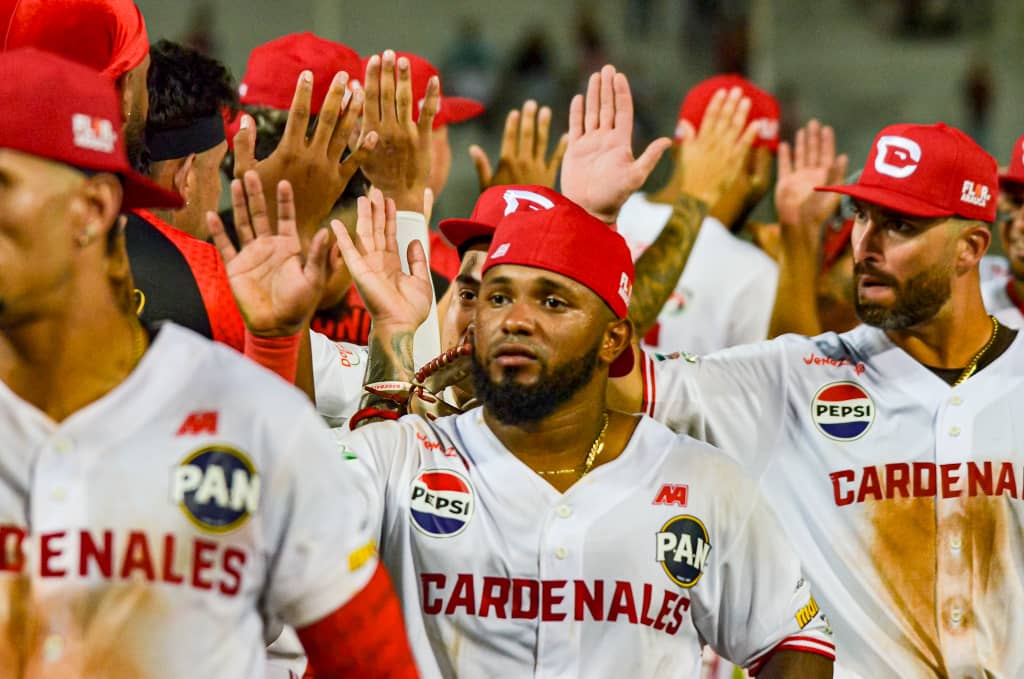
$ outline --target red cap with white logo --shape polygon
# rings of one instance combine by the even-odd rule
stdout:
[[[433,129],[452,123],[462,122],[482,114],[486,107],[478,101],[469,98],[444,95],[442,87],[439,108],[432,125]],[[421,56],[408,52],[396,51],[396,60],[402,57],[408,58],[410,65],[410,73],[413,102],[413,118],[418,122],[419,115],[426,93],[428,84],[431,77],[440,75],[438,71],[431,62]],[[364,70],[369,58],[363,60]]]
[[[688,121],[694,129],[699,131],[706,110],[712,98],[716,92],[723,89],[727,90],[738,86],[742,91],[743,96],[750,99],[751,105],[748,120],[757,123],[759,129],[752,145],[768,148],[775,153],[779,142],[780,105],[775,97],[743,77],[736,75],[719,75],[705,80],[691,89],[679,109],[678,122]],[[677,124],[675,137],[676,141],[682,140],[682,126]]]
[[[1006,173],[1000,175],[999,179],[1001,184],[1024,185],[1024,134],[1014,144],[1010,162]]]
[[[485,241],[489,243],[493,236],[497,224],[507,215],[520,211],[535,211],[549,209],[555,206],[557,202],[566,200],[561,195],[549,188],[537,185],[501,185],[488,188],[479,197],[469,219],[444,219],[439,224],[440,231],[453,246],[463,254],[463,248],[475,242]]]
[[[817,190],[840,193],[906,215],[929,218],[957,216],[992,223],[996,215],[996,195],[998,188],[998,169],[996,160],[964,133],[943,123],[929,125],[899,124],[886,127],[877,136],[860,178],[856,184],[818,187]]]
[[[57,55],[32,48],[24,48],[0,54],[0,146],[87,170],[115,173],[121,177],[124,190],[122,208],[151,207],[181,207],[181,197],[160,187],[131,170],[121,132],[121,104],[114,83],[93,69]]]

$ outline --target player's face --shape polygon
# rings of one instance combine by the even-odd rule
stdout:
[[[955,239],[951,235],[950,220],[943,218],[915,218],[866,203],[854,201],[855,221],[852,236],[854,264],[854,297],[858,317],[867,324],[889,330],[906,329],[933,318],[950,299],[954,277]]]
[[[85,226],[85,207],[78,193],[85,181],[84,175],[64,165],[8,149],[0,149],[0,327],[7,329],[28,321],[65,302],[63,294],[73,275],[74,234]]]
[[[448,135],[448,129],[445,124],[433,131],[431,147],[432,158],[431,163],[431,170],[428,180],[428,185],[432,190],[436,199],[440,196],[448,180],[451,167],[452,153]]]
[[[1024,184],[1016,185],[1001,186],[999,198],[999,204],[1001,216],[1000,223],[1000,234],[1013,277],[1019,281],[1024,281]]]
[[[468,249],[461,261],[459,273],[452,283],[451,300],[442,323],[441,338],[442,347],[446,350],[455,347],[462,340],[474,318],[481,284],[481,270],[486,257],[487,245],[482,244]]]
[[[507,424],[541,421],[592,381],[611,313],[600,299],[586,287],[564,276],[525,266],[503,265],[488,271],[482,283],[474,324],[474,389],[490,414]]]

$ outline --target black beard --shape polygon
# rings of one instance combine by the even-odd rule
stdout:
[[[130,165],[137,172],[145,176],[149,176],[151,165],[150,153],[146,142],[145,123],[138,124],[137,119],[129,119],[123,129],[126,151]]]
[[[862,302],[856,290],[858,278],[854,277],[854,297],[856,313],[859,319],[866,324],[885,330],[903,330],[932,319],[951,296],[951,284],[947,271],[932,270],[923,272],[911,278],[896,289],[896,304],[891,308]]]
[[[537,422],[546,418],[589,383],[597,366],[600,347],[599,341],[591,350],[549,371],[546,364],[541,363],[541,374],[535,384],[526,386],[515,383],[516,368],[509,368],[504,371],[503,379],[496,383],[491,380],[485,367],[480,362],[475,349],[472,355],[472,378],[476,397],[497,421],[506,425],[518,425]]]

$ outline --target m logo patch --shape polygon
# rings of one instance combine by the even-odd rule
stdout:
[[[686,507],[688,500],[688,486],[684,484],[663,484],[652,503],[654,505],[676,505],[680,507]]]
[[[181,436],[205,434],[216,435],[218,427],[218,411],[198,411],[189,413],[178,429],[175,436]]]
[[[878,173],[899,179],[907,178],[915,172],[921,159],[922,151],[918,143],[908,138],[892,135],[887,135],[880,138],[877,143],[874,168]]]

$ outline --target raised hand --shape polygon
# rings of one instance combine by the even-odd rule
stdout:
[[[306,137],[310,119],[313,74],[304,70],[299,78],[281,141],[273,153],[262,161],[256,162],[254,154],[256,135],[252,119],[244,114],[241,128],[235,138],[235,178],[241,178],[250,170],[256,171],[263,186],[276,186],[281,179],[289,182],[297,199],[298,211],[295,216],[300,238],[307,243],[327,216],[352,177],[378,142],[376,133],[367,133],[349,156],[342,162],[341,157],[363,110],[364,95],[361,89],[348,90],[348,75],[341,71],[334,77],[317,118],[312,137]],[[277,207],[273,200],[267,202],[270,223],[274,223]]]
[[[710,208],[715,206],[742,171],[748,152],[757,132],[755,123],[747,124],[751,101],[742,95],[742,90],[737,87],[730,90],[721,89],[714,94],[706,110],[698,133],[688,122],[684,121],[684,132],[673,180],[678,183],[681,192],[701,200]]]
[[[478,175],[481,193],[491,186],[513,184],[532,184],[554,188],[556,177],[568,144],[568,134],[563,135],[549,158],[545,159],[548,147],[551,119],[551,109],[546,106],[539,108],[535,100],[527,100],[521,110],[514,109],[507,115],[497,169],[493,171],[491,163],[485,151],[478,145],[470,146],[469,151]]]
[[[413,119],[413,107],[421,104],[413,101],[410,64],[406,57],[397,58],[393,51],[388,50],[381,55],[374,55],[368,60],[365,78],[365,90],[366,100],[362,131],[363,135],[376,135],[379,139],[375,153],[367,155],[362,164],[363,172],[373,185],[394,201],[397,209],[420,211],[424,192],[430,175],[432,159],[431,146],[433,121],[439,107],[440,85],[436,76],[429,81],[417,123]]]
[[[326,278],[330,233],[324,229],[315,233],[305,257],[298,234],[294,196],[289,182],[283,180],[277,184],[276,202],[277,206],[276,229],[272,225],[259,174],[249,170],[242,181],[234,179],[231,186],[232,206],[240,250],[235,249],[216,213],[207,212],[207,223],[214,242],[223,257],[232,290],[246,324],[252,334],[267,337],[293,335],[306,326],[319,301]]]
[[[820,227],[836,210],[842,197],[838,194],[814,191],[816,186],[841,182],[847,172],[848,157],[844,154],[836,155],[834,131],[830,126],[823,126],[814,118],[797,132],[794,149],[786,142],[779,144],[778,159],[778,177],[775,190],[775,202],[784,237],[798,227],[807,232],[806,237],[816,239],[820,238]]]
[[[354,243],[343,223],[335,219],[331,223],[342,255],[359,293],[372,317],[375,332],[401,330],[413,331],[425,321],[430,310],[433,293],[425,252],[418,240],[410,243],[407,253],[410,275],[403,272],[398,249],[395,201],[386,198],[378,188],[372,188],[368,197],[359,197],[357,205],[358,217]]]
[[[627,77],[608,64],[600,72],[591,75],[585,99],[580,94],[573,98],[570,109],[568,148],[563,159],[561,177],[562,193],[608,224],[614,223],[621,206],[629,196],[642,186],[662,155],[671,145],[671,140],[665,137],[654,140],[636,160],[632,153],[633,104]]]

